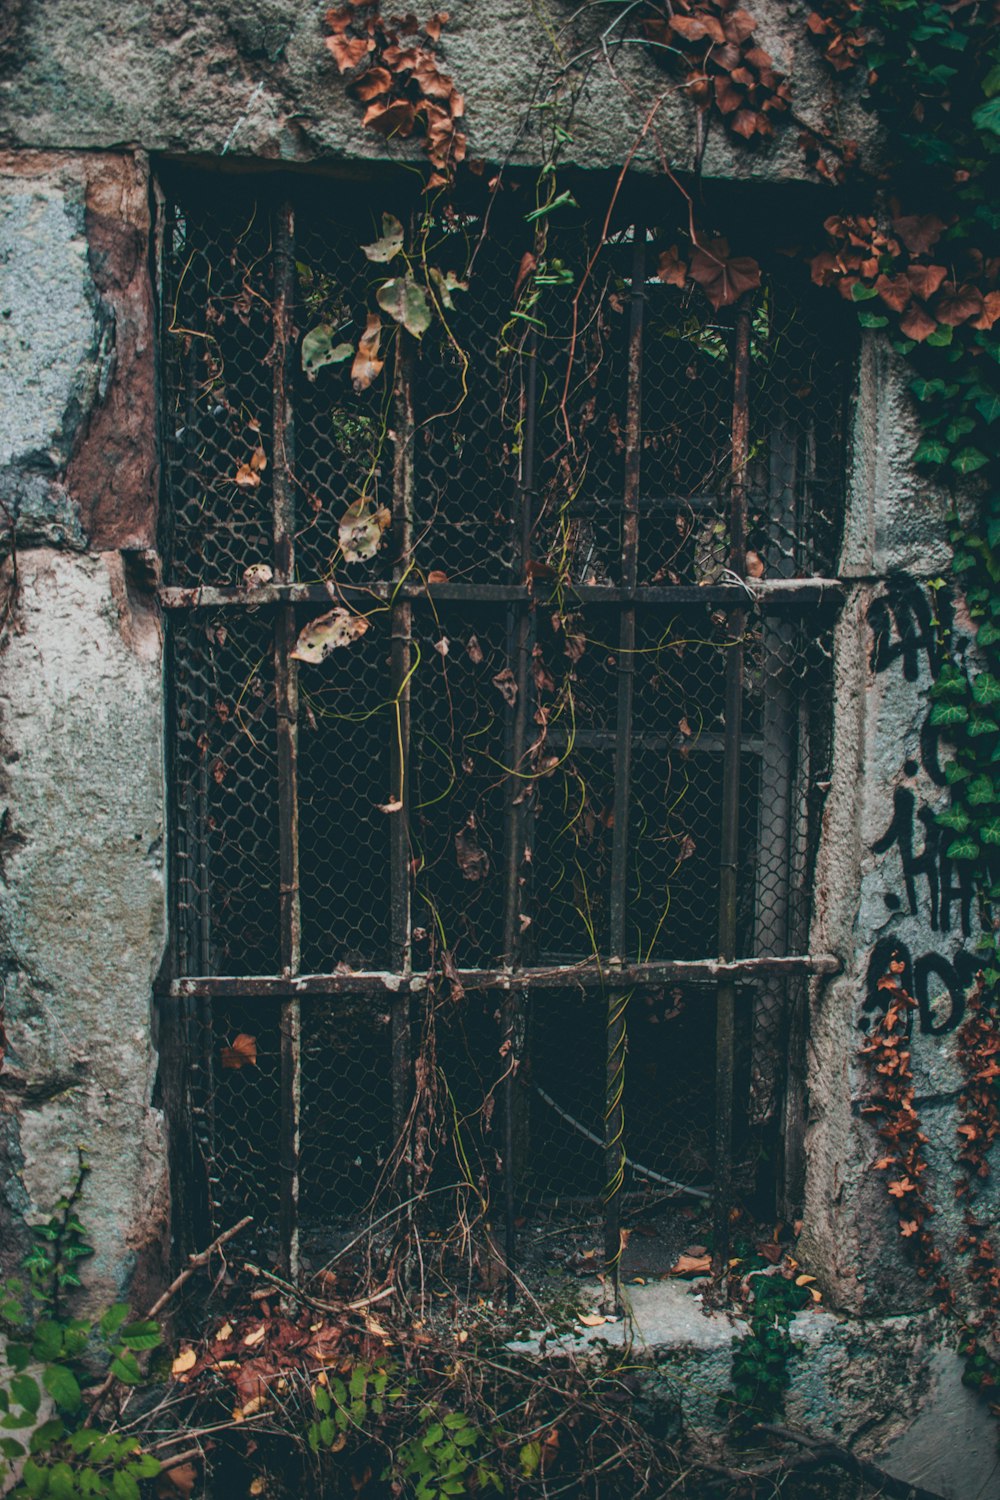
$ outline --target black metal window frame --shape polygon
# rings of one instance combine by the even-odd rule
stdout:
[[[839,966],[831,954],[799,952],[738,956],[737,895],[747,622],[756,619],[796,620],[837,609],[843,588],[836,577],[747,577],[749,402],[753,296],[738,304],[732,323],[731,462],[727,478],[728,572],[711,584],[641,582],[639,566],[642,518],[642,373],[649,266],[646,229],[634,226],[628,317],[620,574],[618,584],[575,583],[574,601],[613,609],[618,618],[617,704],[609,740],[615,761],[608,952],[574,963],[525,963],[518,875],[526,815],[517,777],[528,747],[534,612],[549,601],[552,585],[530,573],[537,359],[528,354],[527,402],[514,567],[526,582],[427,581],[412,574],[415,409],[407,338],[401,334],[392,395],[394,563],[392,577],[363,584],[299,582],[297,570],[293,362],[297,360],[295,202],[285,197],[274,210],[271,393],[272,581],[248,588],[230,584],[165,584],[159,597],[172,622],[207,609],[237,612],[266,610],[270,614],[278,820],[280,971],[271,975],[192,972],[180,965],[165,989],[168,1000],[213,1003],[236,997],[271,1003],[280,1009],[280,1245],[285,1271],[297,1271],[301,1136],[301,1005],[310,997],[362,996],[391,1014],[392,1130],[402,1132],[410,1105],[412,1068],[411,1005],[428,986],[429,974],[413,967],[411,846],[408,827],[414,612],[446,606],[507,611],[516,694],[510,716],[504,866],[503,961],[499,966],[459,968],[454,976],[465,991],[487,990],[502,996],[502,1028],[510,1046],[522,1035],[524,1010],[532,993],[571,986],[604,994],[607,1007],[607,1086],[605,1102],[605,1240],[608,1265],[616,1268],[621,1240],[617,1192],[625,1160],[620,1080],[627,1035],[626,1002],[634,991],[680,983],[697,987],[715,1010],[716,1093],[713,1198],[716,1254],[726,1254],[731,1200],[735,1019],[741,983],[773,976],[776,982],[832,973]],[[332,598],[349,608],[380,600],[390,612],[392,724],[390,782],[403,805],[389,816],[390,963],[383,969],[302,973],[298,779],[298,672],[293,656],[302,606],[329,605]],[[728,638],[725,671],[717,952],[703,958],[638,962],[628,956],[626,929],[637,623],[661,610],[708,609],[724,612]],[[515,1257],[516,1189],[509,1150],[505,1158],[506,1255]],[[508,1140],[515,1108],[511,1069],[505,1085]]]

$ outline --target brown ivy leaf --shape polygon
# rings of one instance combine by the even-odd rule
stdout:
[[[773,133],[773,128],[765,116],[749,109],[738,109],[730,121],[730,128],[738,135],[745,139],[750,139],[755,134],[769,135]]]
[[[342,74],[357,66],[374,48],[374,41],[371,36],[357,38],[349,37],[341,30],[325,38],[325,44],[331,52]]]
[[[944,221],[934,214],[913,216],[904,216],[893,219],[893,228],[911,255],[927,254],[940,238],[946,227]]]
[[[760,266],[750,257],[729,257],[729,244],[723,237],[696,248],[692,256],[690,271],[691,276],[702,288],[715,311],[733,303],[745,292],[760,286],[761,278]]]
[[[319,664],[335,649],[348,645],[362,636],[370,628],[366,616],[354,614],[345,608],[338,607],[306,624],[298,635],[295,648],[290,654],[291,658],[310,664]]]
[[[695,42],[708,38],[711,42],[722,44],[726,41],[726,35],[720,22],[712,16],[703,14],[699,16],[672,16],[668,27],[685,41]]]
[[[233,1039],[231,1046],[223,1046],[220,1051],[220,1063],[223,1068],[237,1071],[248,1065],[257,1065],[257,1049],[255,1037],[242,1032]]]
[[[658,259],[657,272],[658,279],[666,284],[682,287],[687,277],[687,266],[680,256],[678,246],[675,244],[661,252]]]
[[[387,68],[380,66],[373,66],[353,85],[353,92],[360,101],[367,103],[390,90],[392,83],[392,75]]]
[[[493,677],[492,682],[501,694],[508,705],[513,706],[516,700],[518,691],[517,683],[512,671],[509,667],[504,669]]]
[[[362,119],[362,125],[373,128],[387,136],[397,135],[404,138],[412,133],[416,120],[416,105],[405,98],[383,102],[376,100],[370,103]]]
[[[181,1464],[175,1464],[161,1471],[156,1481],[155,1493],[158,1500],[187,1500],[193,1493],[199,1477],[196,1465],[192,1461]]]
[[[457,861],[465,880],[477,882],[485,879],[489,875],[490,863],[488,854],[480,845],[477,837],[475,819],[470,815],[466,825],[455,836],[455,845]]]
[[[981,330],[990,330],[1000,317],[1000,291],[991,291],[986,294],[983,300],[983,310],[979,317],[972,322],[972,327]]]
[[[697,1276],[711,1273],[711,1257],[708,1253],[697,1256],[681,1254],[670,1270],[668,1274],[676,1276]]]
[[[378,314],[368,313],[365,333],[361,337],[351,370],[352,383],[355,393],[360,394],[369,387],[382,370],[385,361],[378,358],[382,327]]]
[[[450,12],[435,12],[426,23],[423,29],[428,38],[433,41],[437,41],[440,37],[441,31],[447,23],[450,17]]]
[[[259,487],[261,481],[259,472],[249,463],[239,465],[233,481],[242,489],[251,490]]]
[[[523,285],[537,268],[537,259],[531,251],[526,251],[522,256],[514,286],[513,295],[515,302]]]
[[[727,115],[732,113],[743,105],[745,98],[745,94],[738,86],[733,83],[727,74],[721,74],[714,79],[714,86],[717,106],[722,114]]]
[[[755,26],[754,16],[742,9],[736,9],[725,16],[723,23],[726,39],[731,43],[740,44],[752,36]]]
[[[937,321],[918,303],[914,302],[906,311],[900,321],[900,330],[905,336],[919,343],[924,341],[938,326]]]
[[[915,295],[924,300],[929,299],[939,289],[946,278],[947,272],[945,267],[936,265],[923,266],[917,265],[910,265],[905,272],[906,278]]]
[[[891,309],[898,312],[902,311],[911,299],[912,291],[910,282],[904,273],[891,278],[881,273],[875,281],[875,286],[882,301]]]
[[[967,283],[958,286],[950,282],[944,282],[940,295],[934,309],[938,321],[949,326],[956,326],[982,314],[984,298],[977,288]]]
[[[474,634],[469,637],[467,644],[467,654],[474,664],[481,664],[484,659],[484,653],[476,635]]]

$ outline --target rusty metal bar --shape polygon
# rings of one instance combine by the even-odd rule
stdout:
[[[710,986],[713,990],[721,979],[750,980],[765,974],[784,976],[829,976],[841,972],[842,964],[836,955],[825,953],[813,955],[767,956],[726,961],[712,959],[617,965],[590,960],[571,965],[537,967],[457,970],[458,978],[465,990],[493,990],[565,988],[605,988],[611,983],[627,987],[658,986],[671,983]],[[428,977],[424,972],[413,973],[408,981],[391,971],[358,971],[285,977],[195,976],[176,978],[158,992],[177,998],[200,995],[276,999],[291,994],[309,995],[392,996],[404,988],[415,994],[426,988]]]
[[[167,610],[219,607],[256,607],[284,602],[369,605],[374,601],[399,600],[477,603],[488,605],[510,602],[546,602],[552,598],[552,584],[526,584],[426,583],[409,580],[403,583],[376,581],[363,585],[332,581],[323,584],[275,583],[256,588],[198,585],[188,587],[164,586],[158,590],[159,603]],[[640,608],[667,605],[730,606],[737,597],[758,608],[832,606],[841,603],[846,589],[841,580],[823,578],[795,580],[746,580],[744,584],[692,585],[646,585],[627,588],[610,585],[566,585],[565,599],[593,604],[629,604]]]
[[[279,920],[281,969],[290,979],[299,973],[301,955],[298,824],[298,687],[296,662],[290,657],[296,640],[295,606],[287,601],[276,612],[274,627],[274,664],[276,711],[279,839]],[[294,436],[291,391],[293,343],[294,249],[294,211],[289,201],[277,209],[274,231],[273,360],[273,456],[272,467],[275,577],[286,585],[294,580],[295,556]],[[283,1273],[293,1280],[298,1271],[301,1080],[301,1001],[293,994],[282,1005],[280,1024],[281,1079],[280,1160],[280,1259]]]
[[[620,611],[614,809],[609,907],[609,944],[612,958],[623,963],[626,955],[627,897],[636,624],[635,603],[627,603]],[[620,1196],[625,1171],[624,1104],[627,1034],[626,1012],[631,991],[615,987],[608,990],[604,1124],[605,1153],[604,1222],[606,1297],[613,1310],[618,1308],[621,1251]],[[642,222],[633,227],[632,285],[628,351],[621,565],[623,589],[635,592],[638,569],[643,334],[646,262],[646,228]]]
[[[410,678],[412,654],[412,603],[399,589],[392,607],[390,660],[392,716],[390,727],[390,798],[401,805],[390,816],[390,948],[392,968],[405,980],[411,969],[411,902],[409,812],[409,775],[411,719]],[[395,368],[394,395],[393,535],[396,551],[395,580],[402,579],[410,565],[413,541],[413,473],[415,424],[412,391],[413,350],[409,334],[399,328]],[[410,992],[405,982],[398,990],[392,1004],[391,1051],[392,1115],[393,1145],[401,1139],[409,1114],[412,1090],[412,1062]]]
[[[510,605],[509,635],[513,643],[516,696],[509,727],[507,750],[510,772],[506,780],[505,839],[504,964],[513,970],[519,964],[522,946],[522,896],[527,814],[530,783],[524,778],[530,686],[530,665],[535,633],[533,608],[526,599]],[[507,1301],[515,1300],[513,1269],[516,1259],[516,1168],[519,1092],[517,1074],[524,1047],[526,991],[513,989],[507,995],[501,1013],[502,1039],[501,1050],[505,1065],[503,1177],[504,1191],[504,1254],[507,1267]],[[528,336],[527,360],[521,404],[522,426],[522,457],[518,491],[518,513],[515,519],[514,560],[516,574],[525,578],[530,560],[533,514],[537,389],[537,336],[533,329]]]
[[[727,647],[724,715],[725,743],[723,770],[719,896],[719,955],[724,962],[733,962],[736,953],[742,717],[746,609],[741,606],[729,612],[727,632],[734,643]],[[735,1061],[735,1022],[736,988],[731,977],[724,978],[718,987],[716,1025],[716,1087],[713,1219],[713,1258],[718,1273],[728,1262],[732,1185],[733,1100]],[[734,335],[733,372],[732,470],[729,567],[738,578],[744,577],[747,529],[746,471],[749,454],[749,394],[751,309],[744,298],[737,308]]]

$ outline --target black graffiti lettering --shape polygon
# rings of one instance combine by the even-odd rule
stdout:
[[[933,810],[917,806],[916,794],[908,786],[896,786],[893,796],[893,814],[887,830],[871,845],[873,853],[884,854],[895,846],[899,851],[909,913],[916,916],[918,909],[917,880],[926,881],[932,931],[951,931],[952,905],[957,903],[963,936],[970,936],[973,889],[971,866],[966,862],[955,863],[945,853],[953,833],[938,826]],[[905,774],[914,775],[917,769],[916,763],[910,759],[904,766]],[[921,826],[921,850],[915,849],[917,823]],[[898,901],[887,902],[891,909],[898,909]]]
[[[879,987],[879,982],[889,971],[889,964],[895,960],[904,966],[894,977],[916,1002],[920,1034],[941,1036],[957,1028],[964,1018],[966,993],[974,983],[978,967],[975,956],[960,949],[951,960],[936,951],[912,959],[908,945],[890,937],[879,939],[871,953],[867,970],[866,995],[863,1009],[866,1014],[885,1012],[889,993]],[[948,1008],[942,1014],[942,1001]]]
[[[911,682],[917,680],[921,653],[926,654],[927,666],[932,676],[936,676],[941,666],[941,639],[949,632],[952,622],[950,593],[943,588],[938,591],[936,600],[939,624],[935,624],[932,602],[925,587],[908,576],[901,574],[888,578],[885,593],[872,601],[868,613],[868,621],[873,637],[869,664],[875,673],[883,673],[895,660],[902,659],[904,677]]]

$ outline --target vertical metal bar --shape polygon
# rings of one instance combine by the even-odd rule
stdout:
[[[614,813],[609,910],[610,956],[613,962],[626,960],[628,840],[631,805],[631,764],[636,624],[635,607],[628,604],[621,609],[619,636]],[[618,1308],[621,1249],[620,1198],[625,1162],[623,1097],[624,1093],[627,1035],[626,1015],[630,992],[617,989],[608,991],[606,1044],[604,1233],[607,1306]],[[646,231],[644,223],[634,225],[630,325],[629,329],[622,544],[622,586],[630,591],[636,587],[638,567],[642,379],[646,260]]]
[[[298,747],[298,690],[296,662],[290,658],[296,639],[295,606],[283,605],[275,612],[274,655],[278,778],[280,963],[284,975],[299,973],[301,953],[299,874],[297,761]],[[273,319],[274,343],[273,378],[273,494],[275,577],[280,582],[294,581],[295,500],[293,483],[294,439],[291,394],[292,318],[294,286],[294,212],[290,201],[280,204],[275,221]],[[298,1271],[301,1075],[301,1004],[297,998],[283,1001],[280,1020],[281,1045],[280,1200],[281,1263],[284,1274],[293,1279]]]
[[[722,814],[719,895],[719,953],[724,961],[736,957],[741,751],[746,613],[743,607],[728,611],[728,633],[733,643],[727,649],[724,711],[725,739],[723,762]],[[713,1223],[713,1254],[717,1272],[728,1262],[732,1183],[733,1089],[735,1057],[735,984],[723,981],[718,987],[716,1029],[716,1088]],[[737,308],[735,323],[729,568],[741,579],[745,574],[747,519],[746,471],[749,453],[749,388],[751,312],[745,300]]]
[[[524,778],[530,687],[529,671],[534,637],[534,611],[527,602],[512,607],[509,636],[513,644],[517,690],[507,749],[511,774],[507,777],[505,822],[506,832],[503,962],[509,969],[519,964],[522,945],[522,878],[530,786]],[[502,1009],[502,1052],[507,1068],[504,1084],[504,1254],[508,1270],[507,1299],[512,1302],[516,1286],[512,1273],[516,1258],[516,1177],[518,1090],[517,1071],[523,1052],[527,994],[521,990],[507,992]],[[522,428],[522,457],[514,535],[514,572],[518,581],[528,576],[533,516],[537,382],[537,336],[533,329],[528,336],[526,367],[521,406]]]
[[[409,1115],[412,1092],[411,1006],[408,981],[412,969],[409,810],[409,773],[411,722],[410,676],[412,655],[412,603],[399,599],[392,604],[390,662],[392,706],[390,765],[392,796],[401,806],[390,817],[390,929],[391,967],[404,980],[392,1006],[391,1063],[393,1142],[400,1141]],[[395,368],[394,417],[393,522],[397,556],[393,577],[401,580],[410,568],[413,540],[413,475],[415,427],[412,388],[413,345],[409,335],[399,328]]]

